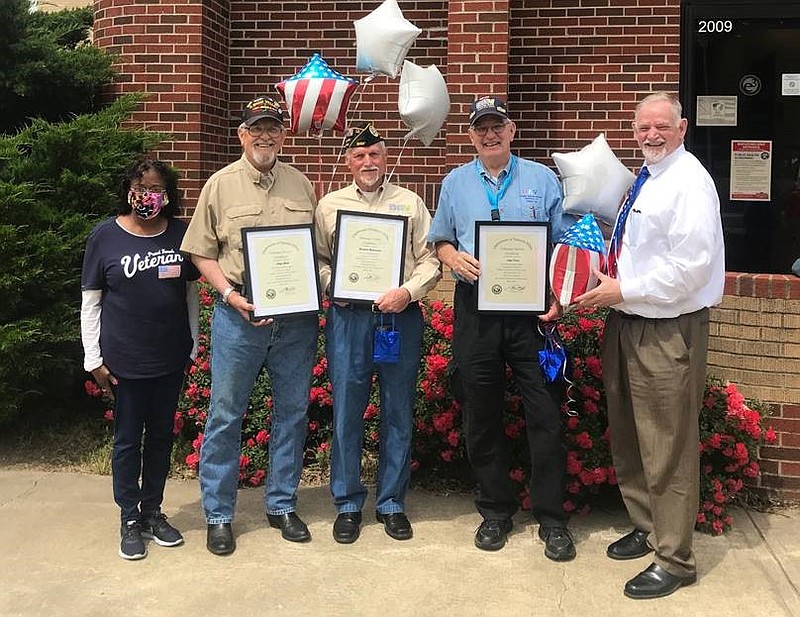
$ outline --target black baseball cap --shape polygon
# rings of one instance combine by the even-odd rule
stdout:
[[[242,121],[245,125],[249,126],[261,119],[268,118],[283,124],[283,113],[279,101],[275,98],[271,96],[259,96],[250,101],[245,107],[242,116]]]
[[[505,101],[499,98],[490,96],[487,96],[476,99],[472,104],[470,108],[469,118],[470,126],[474,125],[477,120],[488,115],[495,115],[505,120],[509,119]]]

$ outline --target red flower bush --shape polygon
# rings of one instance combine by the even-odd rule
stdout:
[[[604,313],[579,310],[565,314],[557,329],[569,357],[568,379],[571,387],[556,386],[552,392],[561,402],[567,451],[567,482],[564,509],[569,512],[588,513],[591,498],[602,489],[617,483],[609,449],[606,401],[602,381],[602,365],[599,351],[604,329]],[[697,517],[697,529],[718,535],[731,527],[730,506],[741,498],[747,482],[759,476],[758,449],[761,444],[775,442],[775,432],[763,425],[768,414],[765,405],[745,400],[734,384],[708,379],[700,421],[701,504]],[[425,326],[414,416],[412,469],[439,473],[466,461],[460,407],[453,397],[448,375],[454,319],[453,308],[439,301],[422,304]],[[199,352],[190,369],[175,419],[175,430],[193,446],[185,464],[196,470],[210,395],[210,343],[207,330],[214,298],[205,284],[201,288],[201,330]],[[239,479],[242,486],[259,486],[266,477],[272,406],[271,388],[264,372],[257,379],[243,423]],[[331,451],[332,397],[324,351],[324,313],[320,317],[320,334],[309,397],[306,463],[326,468]],[[510,476],[517,485],[521,504],[529,508],[528,481],[530,467],[527,452],[524,414],[517,386],[509,372],[504,415],[512,462]],[[377,459],[380,411],[376,384],[364,413],[366,456]],[[97,397],[100,393],[87,382],[87,392]]]

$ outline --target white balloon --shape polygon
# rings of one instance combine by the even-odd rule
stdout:
[[[363,18],[355,21],[357,53],[356,66],[357,71],[385,74],[393,78],[398,75],[408,51],[422,30],[405,19],[396,0],[385,0],[380,6]]]
[[[561,175],[564,194],[564,211],[573,214],[584,214],[591,213],[609,224],[613,224],[622,199],[634,180],[636,176],[622,164],[610,148],[602,132],[589,144],[578,151],[564,154],[560,153],[553,153],[552,157]]]
[[[399,87],[398,106],[401,118],[410,131],[405,137],[406,141],[414,136],[422,141],[425,146],[430,146],[446,119],[450,108],[450,100],[444,78],[436,66],[432,64],[424,69],[409,61],[404,61]]]

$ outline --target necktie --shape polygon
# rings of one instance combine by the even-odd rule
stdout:
[[[618,217],[613,233],[608,255],[608,263],[607,272],[609,276],[616,277],[617,271],[617,262],[621,248],[625,225],[632,206],[640,191],[642,186],[650,175],[648,168],[643,166],[633,185]]]

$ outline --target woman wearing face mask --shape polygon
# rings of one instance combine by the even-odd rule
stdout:
[[[112,465],[114,499],[121,509],[121,540],[119,556],[131,560],[144,558],[148,552],[144,539],[152,539],[160,546],[176,546],[184,543],[180,532],[169,524],[160,509],[170,464],[175,410],[187,365],[196,352],[198,309],[196,280],[199,276],[190,259],[178,252],[187,225],[174,218],[179,204],[176,172],[163,162],[149,159],[135,162],[122,177],[118,215],[98,224],[88,237],[82,272],[82,301],[81,320],[85,370],[91,373],[107,399],[114,401],[114,437]]]

